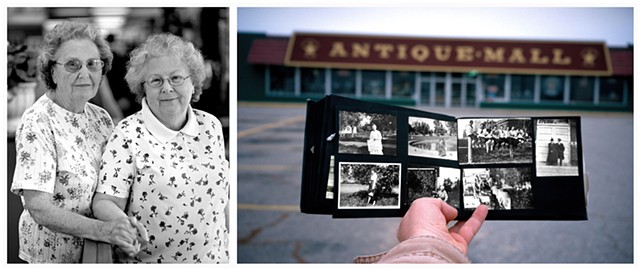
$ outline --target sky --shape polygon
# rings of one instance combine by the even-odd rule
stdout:
[[[273,36],[289,36],[295,32],[360,34],[421,37],[504,39],[561,41],[604,41],[608,46],[623,47],[633,43],[633,9],[629,7],[610,8],[594,7],[589,8],[567,7],[563,8],[555,7],[540,8],[518,7],[514,8],[466,7],[443,8],[439,7],[383,8],[370,7],[346,8],[246,8],[238,7],[238,32],[263,33]]]

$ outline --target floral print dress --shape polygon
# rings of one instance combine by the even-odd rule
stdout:
[[[16,133],[16,147],[17,159],[11,191],[21,196],[24,190],[36,190],[52,194],[54,203],[57,207],[86,216],[91,216],[91,203],[97,184],[100,163],[103,149],[114,127],[112,120],[105,110],[87,102],[82,113],[73,113],[61,107],[43,94],[23,115],[20,126]],[[36,223],[26,208],[21,215],[19,225],[20,258],[30,263],[69,263],[80,262],[83,248],[83,239],[75,236],[52,231]]]
[[[228,233],[225,225],[226,221],[225,208],[229,200],[227,175],[228,165],[225,155],[222,127],[218,119],[209,114],[189,107],[187,124],[179,131],[174,131],[167,128],[154,116],[143,98],[141,111],[121,121],[109,140],[103,158],[97,192],[128,199],[126,210],[127,215],[136,217],[147,229],[150,241],[134,258],[118,257],[117,261],[131,263],[141,262],[154,263],[228,263]]]

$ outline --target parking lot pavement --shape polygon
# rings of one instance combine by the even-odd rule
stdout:
[[[305,108],[303,104],[283,106],[242,103],[238,105],[238,152],[237,206],[238,263],[253,262],[350,262],[354,256],[384,251],[396,244],[395,233],[400,218],[334,219],[328,216],[302,214],[298,210],[301,174]],[[629,113],[584,113],[580,112],[487,110],[477,109],[453,110],[418,108],[457,116],[568,115],[581,115],[584,160],[590,181],[588,221],[487,221],[469,247],[469,257],[473,262],[488,263],[521,262],[563,262],[586,263],[592,262],[629,263],[633,261],[633,115]]]

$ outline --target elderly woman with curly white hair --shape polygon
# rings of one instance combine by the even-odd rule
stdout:
[[[139,47],[132,52],[125,79],[142,106],[142,110],[126,118],[119,123],[109,139],[104,153],[99,176],[99,182],[93,202],[94,215],[101,220],[115,220],[132,216],[147,229],[148,241],[142,241],[139,253],[132,257],[116,252],[117,261],[128,263],[228,263],[228,231],[225,225],[227,217],[228,193],[227,171],[228,163],[225,157],[224,141],[221,123],[211,114],[192,108],[190,104],[197,101],[201,95],[205,72],[203,57],[193,44],[171,34],[158,34],[150,37]]]
[[[38,69],[47,89],[46,93],[41,97],[23,114],[20,126],[16,133],[16,149],[18,157],[11,191],[21,197],[24,209],[19,220],[20,258],[29,263],[76,263],[81,262],[85,240],[94,240],[120,246],[125,253],[132,253],[136,251],[134,244],[137,240],[135,220],[122,217],[105,222],[92,218],[91,203],[98,180],[99,167],[103,149],[114,127],[110,116],[105,110],[87,102],[97,94],[103,77],[110,69],[113,56],[99,29],[90,24],[79,22],[65,21],[56,25],[44,38],[41,53],[38,59]]]

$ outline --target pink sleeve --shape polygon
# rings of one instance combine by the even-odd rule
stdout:
[[[437,238],[429,236],[417,236],[404,241],[400,243],[387,252],[368,256],[359,256],[354,259],[354,263],[469,263],[468,258],[458,249],[449,243]]]

